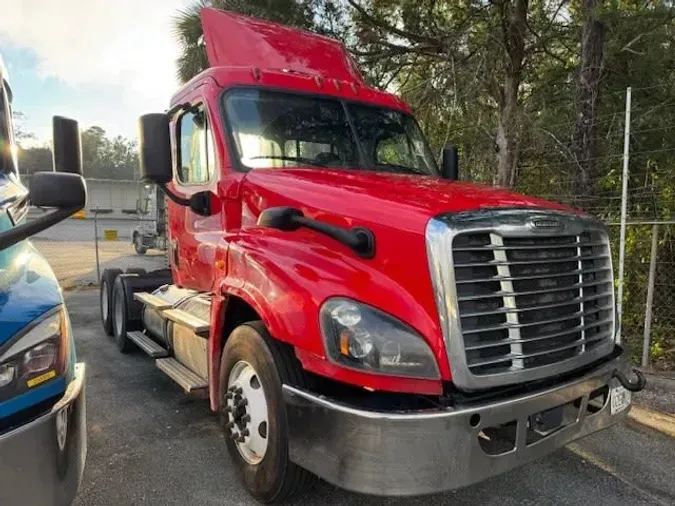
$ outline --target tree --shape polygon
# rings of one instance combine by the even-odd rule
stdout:
[[[117,136],[111,139],[106,136],[105,130],[97,126],[93,126],[82,131],[81,140],[84,178],[129,180],[138,179],[139,167],[136,142],[128,140],[122,136]],[[52,153],[50,147],[43,145],[21,149],[19,153],[19,162],[20,172],[29,176],[37,171],[52,170]]]
[[[46,146],[32,146],[34,147],[22,148],[20,149],[18,157],[19,173],[29,176],[38,171],[47,171],[52,170],[53,164],[51,149]]]
[[[583,198],[585,205],[589,204],[587,197],[595,193],[594,187],[597,176],[597,158],[598,154],[597,145],[597,121],[599,100],[603,70],[604,25],[599,16],[603,0],[581,0],[583,22],[581,32],[581,57],[578,74],[576,94],[576,125],[574,139],[574,150],[578,164],[578,171],[574,180],[574,194]]]
[[[93,126],[82,131],[81,136],[81,140],[83,164],[84,177],[101,177],[103,170],[103,165],[102,155],[106,148],[107,140],[105,136],[105,130],[97,126]]]
[[[562,59],[561,49],[556,41],[562,22],[559,15],[566,1],[528,0],[494,0],[487,2],[472,0],[452,3],[433,0],[347,0],[354,10],[358,44],[354,52],[380,85],[396,89],[413,103],[423,120],[442,118],[446,126],[436,125],[443,134],[436,141],[442,143],[450,139],[455,129],[447,123],[466,123],[475,138],[480,137],[478,148],[475,139],[463,155],[471,157],[479,150],[481,162],[475,170],[501,186],[516,186],[524,120],[522,114],[523,105],[532,91],[530,79],[541,58]],[[496,152],[496,167],[484,167],[488,151]],[[426,110],[434,110],[427,117]]]
[[[139,167],[136,142],[128,140],[122,136],[117,136],[112,139],[108,138],[105,131],[100,127],[94,126],[82,131],[82,144],[84,173],[85,177],[108,179],[122,179],[129,180],[137,178]]]
[[[17,143],[20,147],[26,141],[34,140],[36,138],[34,133],[26,130],[23,124],[27,118],[23,112],[19,111],[13,111],[14,135]]]

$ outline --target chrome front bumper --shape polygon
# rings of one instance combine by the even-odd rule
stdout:
[[[600,410],[592,414],[586,413],[590,394],[608,384],[610,388],[619,384],[612,376],[614,370],[629,372],[624,357],[620,355],[581,377],[552,388],[498,401],[463,408],[399,413],[364,411],[287,385],[283,386],[290,428],[289,452],[292,461],[339,487],[362,493],[391,496],[415,495],[444,491],[466,486],[512,469],[551,452],[577,439],[610,426],[625,417],[629,408],[612,416],[608,394]],[[579,408],[569,423],[535,442],[528,441],[528,418],[561,405],[574,406],[575,400]],[[486,453],[479,442],[479,435],[484,428],[516,421],[515,446],[510,450],[497,456]],[[471,426],[477,420],[476,414],[480,417],[478,426]]]
[[[0,436],[0,505],[5,506],[64,506],[70,504],[75,497],[83,472],[86,455],[86,403],[84,382],[85,372],[85,364],[76,364],[75,369],[75,376],[68,386],[64,395],[53,407],[50,412],[33,421]]]

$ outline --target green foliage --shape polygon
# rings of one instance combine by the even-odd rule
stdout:
[[[82,131],[81,136],[84,178],[129,180],[138,179],[139,167],[136,142],[120,136],[109,138],[101,127],[95,126]],[[19,153],[19,167],[22,174],[29,175],[37,171],[52,170],[52,156],[51,149],[45,146],[22,148]]]

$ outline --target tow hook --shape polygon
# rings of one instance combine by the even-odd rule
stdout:
[[[646,382],[645,376],[637,369],[633,368],[632,371],[636,376],[636,380],[632,382],[620,371],[617,369],[613,371],[612,376],[617,379],[626,390],[633,392],[638,392],[644,389]]]

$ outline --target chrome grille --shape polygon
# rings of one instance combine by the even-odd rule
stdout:
[[[591,349],[612,333],[612,281],[607,239],[598,231],[577,236],[521,237],[503,238],[497,234],[481,233],[467,233],[459,235],[454,240],[453,253],[459,313],[468,367],[474,375],[542,366],[567,359]]]
[[[604,227],[595,221],[561,213],[511,210],[461,214],[434,220],[426,233],[433,278],[454,381],[461,386],[471,389],[538,379],[583,365],[612,350],[614,331],[614,309],[613,278],[608,237]],[[538,231],[531,225],[534,219],[560,224],[553,230]]]

